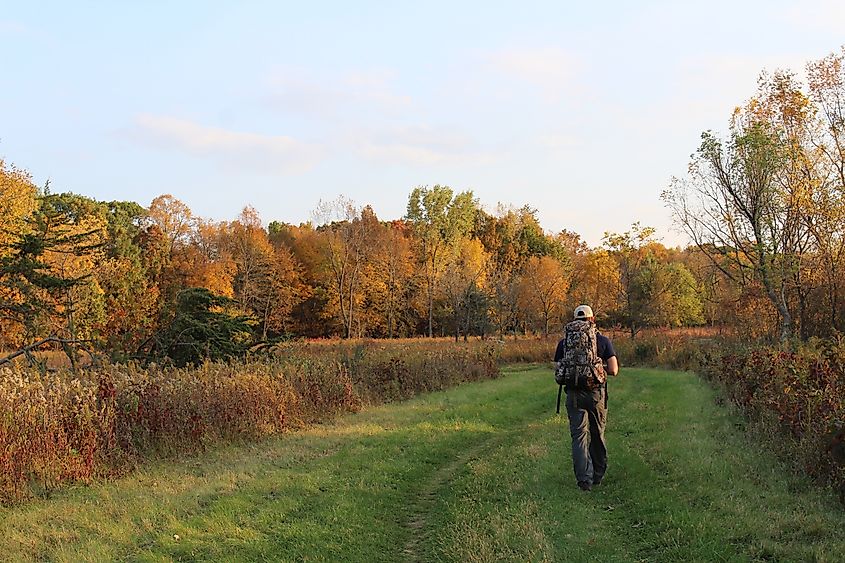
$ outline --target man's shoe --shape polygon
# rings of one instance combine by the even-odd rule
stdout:
[[[591,491],[592,487],[590,483],[585,481],[578,481],[578,486],[581,490],[586,491]]]
[[[593,487],[601,485],[602,481],[602,479],[597,479],[599,480],[594,480],[592,484]]]

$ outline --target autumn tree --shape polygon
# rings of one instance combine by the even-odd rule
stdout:
[[[794,202],[778,183],[778,175],[782,173],[787,156],[781,136],[771,124],[755,112],[757,101],[752,100],[745,109],[736,112],[731,122],[729,138],[724,142],[711,132],[702,133],[702,142],[690,166],[690,176],[684,180],[675,180],[663,196],[677,223],[700,250],[709,256],[725,275],[737,282],[736,271],[747,271],[762,284],[769,299],[778,312],[780,323],[780,339],[785,340],[793,335],[794,321],[787,297],[788,276],[784,275],[796,221],[800,216],[793,207]],[[723,267],[726,260],[732,267]]]
[[[21,236],[26,235],[27,224],[26,219],[37,207],[37,190],[28,173],[8,165],[0,158],[0,259],[8,257],[17,250],[12,246]],[[3,305],[0,305],[0,346],[18,346],[21,337],[19,317],[10,311],[2,309]],[[0,303],[9,306],[20,301],[21,295],[14,289],[5,285],[0,285]]]
[[[55,336],[63,340],[64,351],[76,369],[76,353],[68,343],[91,339],[96,325],[103,312],[102,291],[92,274],[104,245],[106,224],[93,211],[97,209],[97,202],[71,194],[45,194],[39,198],[39,207],[25,219],[26,225],[9,245],[10,252],[0,260],[0,281],[6,290],[2,293],[16,297],[0,305],[9,320],[15,321],[25,329],[25,337],[29,342],[38,337]]]
[[[535,257],[529,259],[528,263],[520,279],[520,298],[519,302],[524,313],[535,316],[540,318],[544,336],[549,336],[552,319],[562,317],[571,275],[571,264],[549,256]]]
[[[236,278],[238,274],[238,266],[232,254],[240,248],[234,238],[233,231],[237,231],[239,235],[243,235],[243,224],[238,220],[231,224],[224,221],[219,222],[202,219],[194,219],[193,228],[189,236],[189,244],[185,245],[173,258],[173,268],[178,274],[182,287],[195,287],[206,288],[214,294],[234,299]]]
[[[579,304],[590,304],[596,315],[597,319],[605,320],[620,308],[620,301],[624,293],[620,290],[621,278],[618,264],[608,250],[603,248],[597,248],[584,253],[576,254],[573,259],[573,270],[569,293],[568,310],[573,311]]]
[[[659,270],[662,266],[653,255],[657,244],[654,238],[654,229],[650,227],[643,227],[638,223],[634,223],[629,231],[620,234],[614,233],[605,233],[603,243],[610,256],[616,261],[619,273],[618,294],[619,308],[616,312],[617,320],[627,326],[632,338],[645,326],[651,323],[650,316],[658,301],[670,290],[667,276],[662,276]]]
[[[235,268],[235,273],[232,283],[234,298],[244,312],[259,320],[262,339],[266,339],[269,321],[273,306],[273,283],[275,254],[256,210],[249,206],[244,208],[238,218],[229,225],[224,237],[224,244]]]
[[[352,337],[357,307],[361,299],[361,276],[370,254],[370,248],[368,242],[371,227],[378,222],[370,206],[359,210],[352,201],[341,196],[333,201],[320,203],[314,213],[321,237],[325,268],[329,275],[331,296],[336,304],[342,324],[344,336],[348,338]]]
[[[369,229],[369,257],[362,273],[364,312],[369,318],[368,325],[372,334],[395,338],[400,332],[407,335],[415,324],[408,317],[411,312],[411,302],[418,285],[414,277],[414,262],[409,230],[402,220],[373,224]]]
[[[301,266],[289,248],[284,243],[275,243],[273,247],[273,254],[271,266],[271,286],[268,294],[263,313],[263,339],[267,339],[267,330],[271,330],[278,335],[289,335],[292,331],[292,313],[298,305],[310,296],[310,288],[303,282]]]
[[[0,256],[8,252],[9,243],[16,238],[17,234],[22,232],[25,226],[25,219],[37,208],[37,189],[28,173],[7,164],[0,158]]]
[[[295,304],[291,316],[292,331],[300,335],[312,337],[325,337],[334,333],[333,325],[324,321],[337,318],[336,310],[330,306],[331,294],[331,275],[326,267],[325,252],[322,233],[318,232],[310,221],[296,226],[272,221],[269,227],[271,244],[285,246],[289,248],[296,262],[301,268],[300,280],[303,287],[302,299]]]
[[[448,186],[436,185],[432,188],[424,187],[416,187],[410,194],[407,207],[406,220],[412,225],[418,247],[419,260],[424,272],[426,288],[428,316],[428,336],[433,337],[434,302],[440,276],[446,263],[448,251],[463,237],[469,234],[475,223],[478,205],[471,191],[462,192],[456,195]]]
[[[96,327],[103,345],[114,359],[123,359],[131,356],[154,328],[155,315],[158,298],[158,288],[152,284],[144,266],[143,250],[140,244],[141,226],[146,218],[146,211],[135,202],[113,201],[100,204],[106,223],[107,234],[103,248],[104,252],[98,261],[94,275],[103,293],[103,315],[100,324]]]
[[[184,253],[189,246],[194,220],[193,214],[186,204],[169,194],[164,194],[153,199],[148,209],[144,227],[143,243],[151,250],[147,269],[159,290],[161,311],[165,318],[171,313],[167,310],[168,305],[173,303],[177,293],[186,285],[187,269],[183,266],[191,262],[184,259]]]
[[[453,246],[445,264],[440,286],[444,298],[445,312],[455,340],[463,333],[465,338],[471,329],[486,324],[482,321],[486,312],[486,300],[482,291],[488,259],[483,246],[478,239],[463,238]]]
[[[845,317],[842,313],[841,279],[845,257],[845,46],[839,52],[807,64],[808,96],[817,109],[817,123],[810,131],[811,145],[819,157],[817,188],[813,191],[812,212],[807,214],[808,227],[817,246],[820,260],[826,279],[826,294],[828,323],[832,330],[845,331]]]
[[[153,199],[148,209],[147,216],[150,223],[156,225],[169,243],[169,249],[172,254],[175,247],[181,244],[188,244],[194,218],[192,212],[186,204],[169,194],[164,194]]]

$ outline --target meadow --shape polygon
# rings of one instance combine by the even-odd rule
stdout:
[[[475,382],[346,415],[292,433],[147,463],[127,477],[65,488],[48,498],[0,509],[0,551],[13,560],[99,561],[244,560],[315,561],[691,561],[837,561],[845,550],[845,513],[830,494],[796,475],[747,433],[744,420],[722,404],[707,383],[690,373],[630,368],[611,381],[609,426],[610,468],[605,482],[590,494],[577,489],[571,472],[566,420],[554,414],[555,389],[548,367],[508,366],[498,379]]]

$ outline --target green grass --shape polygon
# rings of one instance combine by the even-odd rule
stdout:
[[[745,435],[739,420],[715,404],[711,390],[692,374],[630,369],[611,382],[608,432],[610,467],[604,483],[590,494],[577,490],[572,472],[566,420],[553,414],[556,389],[549,368],[511,368],[502,379],[477,383],[340,418],[332,423],[258,443],[218,449],[200,457],[149,464],[125,479],[64,490],[47,499],[0,510],[0,552],[5,560],[90,560],[157,561],[181,560],[400,561],[405,560],[510,561],[837,561],[845,551],[845,511],[829,493],[789,474]]]

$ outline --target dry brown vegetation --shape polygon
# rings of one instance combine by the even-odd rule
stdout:
[[[152,366],[143,369],[135,365],[111,365],[74,372],[67,369],[47,373],[15,366],[0,369],[0,499],[7,502],[47,493],[60,484],[123,473],[149,455],[190,453],[222,440],[254,439],[326,419],[340,412],[356,411],[363,404],[375,404],[412,397],[416,393],[441,389],[466,381],[497,377],[502,356],[501,344],[477,341],[465,344],[420,342],[386,346],[375,342],[311,343],[287,345],[262,358],[232,363],[210,363],[183,369]],[[515,354],[524,358],[526,350]]]

